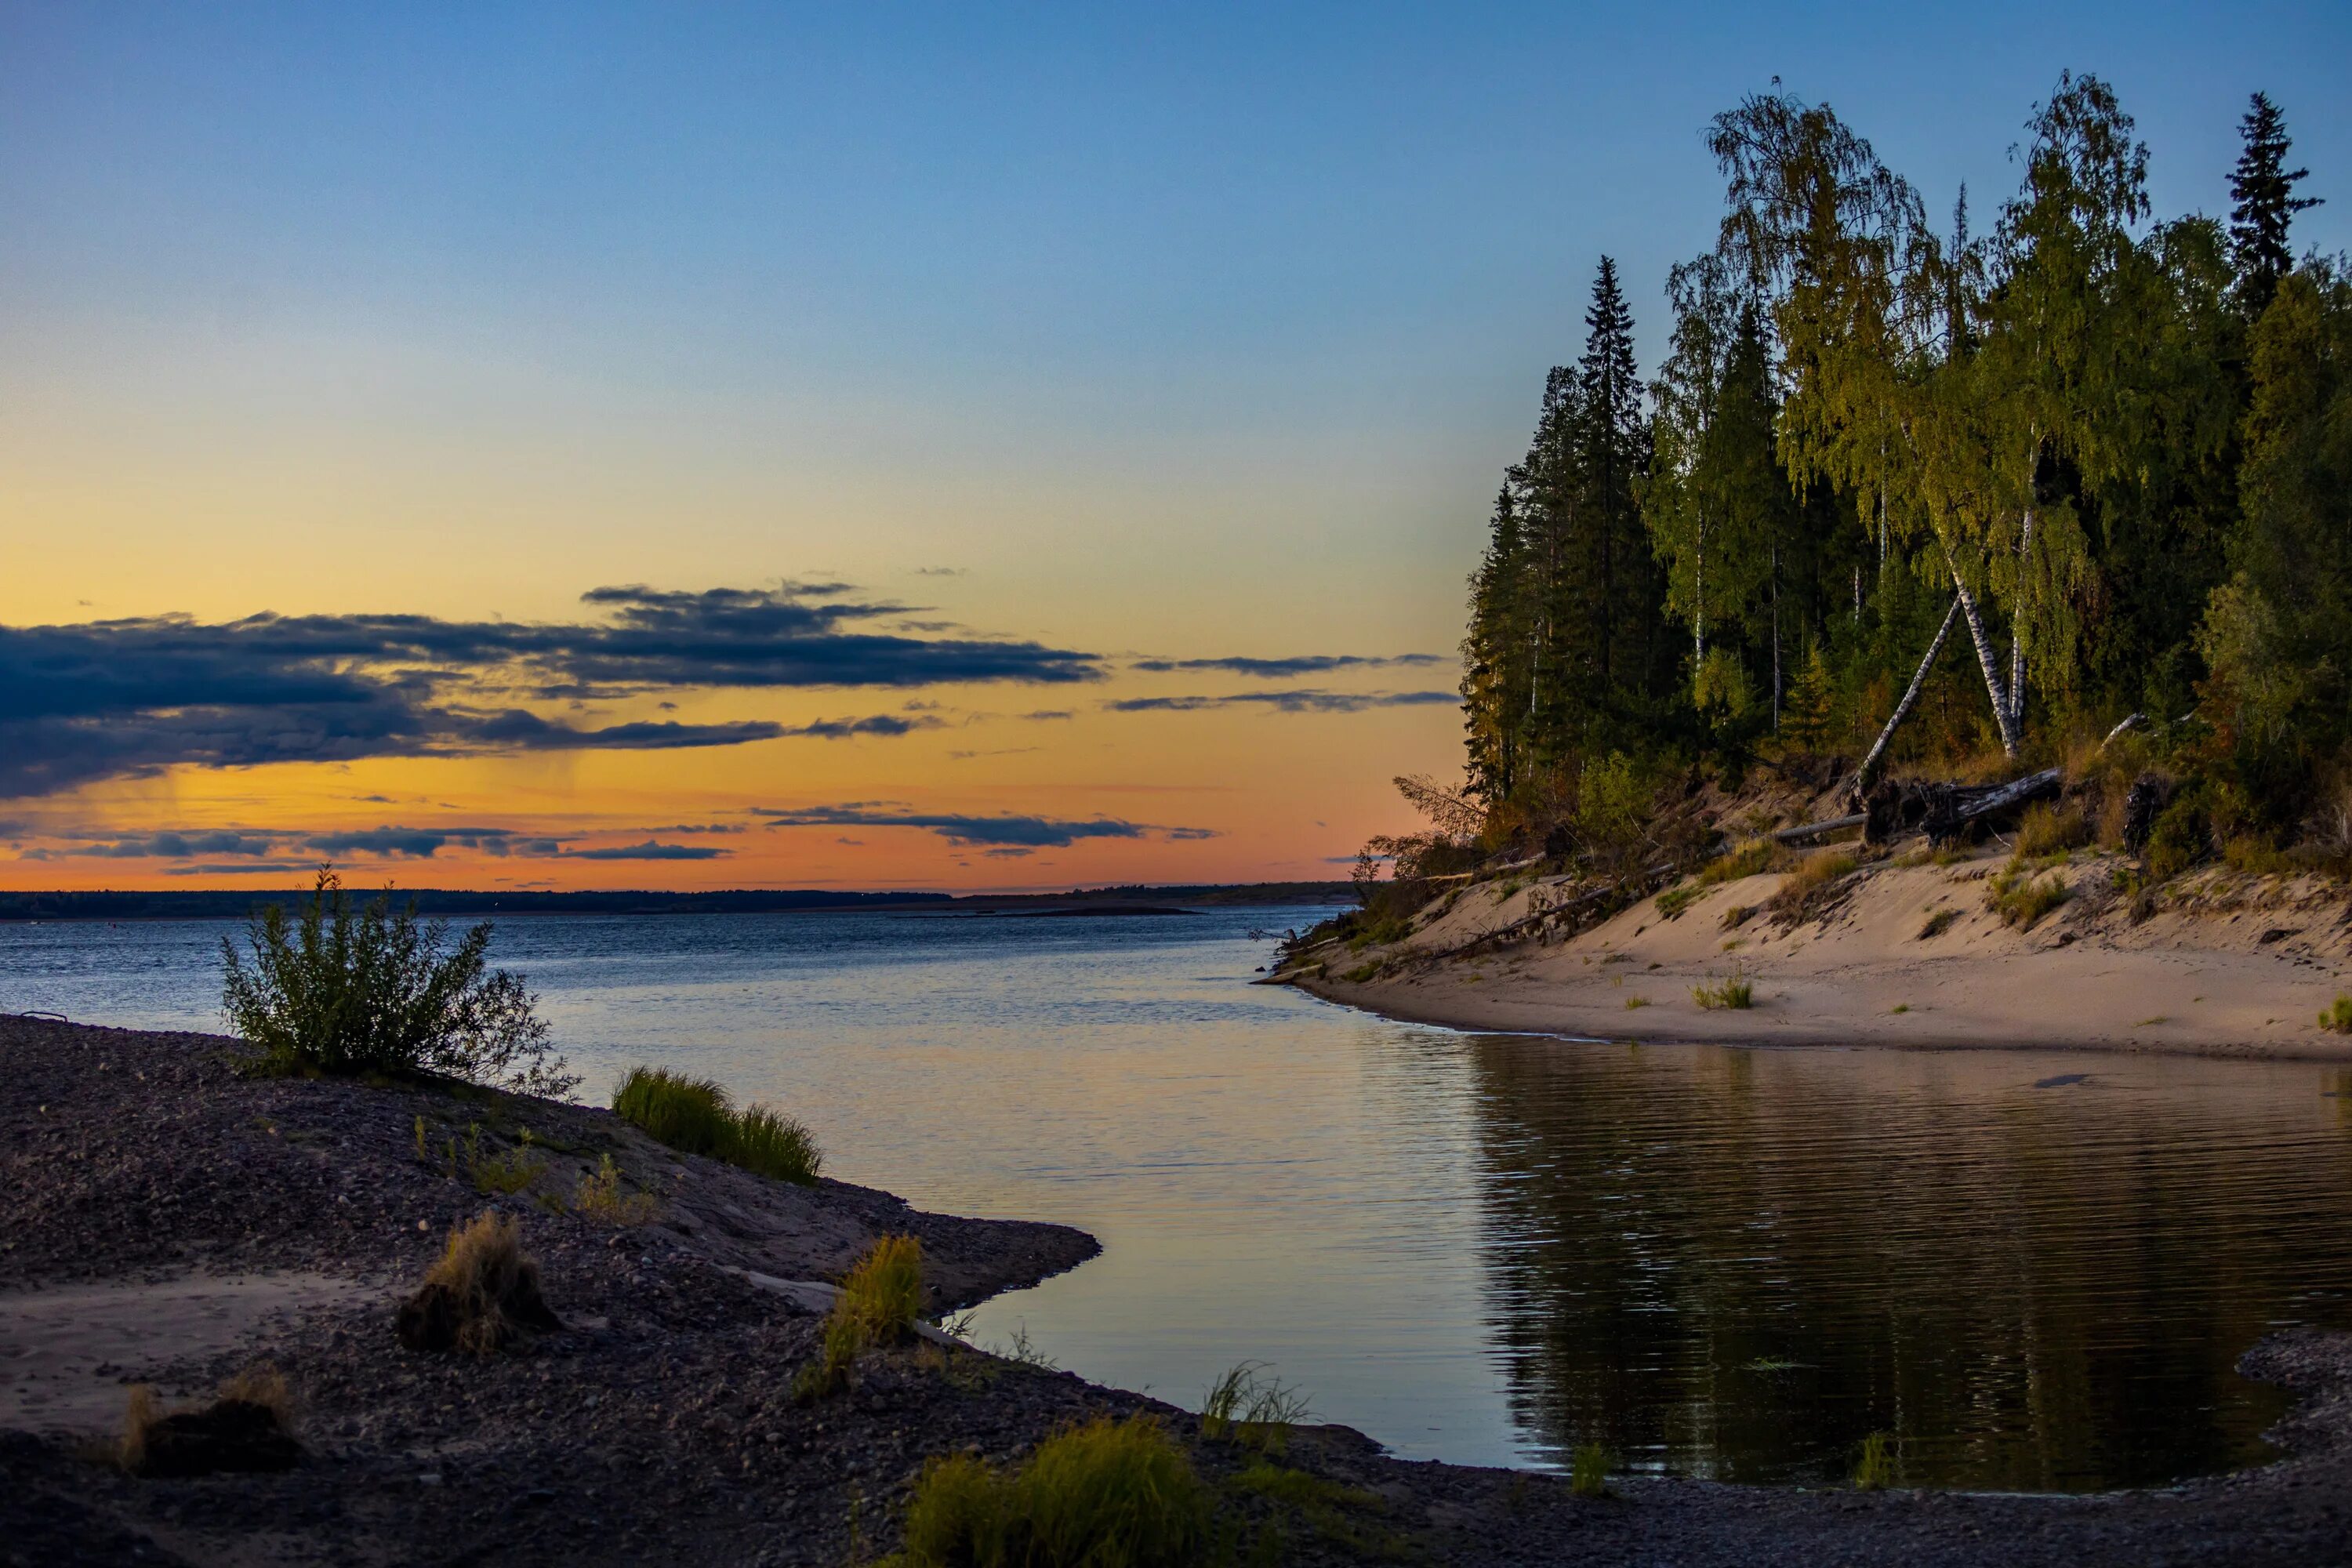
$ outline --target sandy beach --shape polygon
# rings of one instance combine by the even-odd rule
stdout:
[[[1475,1029],[1548,1032],[1608,1039],[1950,1048],[2052,1047],[2352,1061],[2352,1037],[2321,1028],[2317,1015],[2352,985],[2352,905],[2320,882],[2240,877],[2218,869],[2184,879],[2143,920],[2113,888],[2114,857],[2087,854],[2045,875],[2066,883],[2070,898],[2028,930],[2005,923],[1987,895],[2007,858],[1989,852],[1948,865],[1901,858],[1866,865],[1836,883],[1801,919],[1782,920],[1769,907],[1789,876],[1770,873],[1705,886],[1686,879],[1687,901],[1645,898],[1567,941],[1476,942],[1525,918],[1551,889],[1540,881],[1509,889],[1476,885],[1428,910],[1409,938],[1387,946],[1312,952],[1289,978],[1316,995],[1403,1018]],[[1693,992],[1733,977],[1750,982],[1754,1004],[1747,1009],[1702,1007]]]

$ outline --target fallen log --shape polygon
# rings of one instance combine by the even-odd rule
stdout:
[[[1773,841],[1785,844],[1792,844],[1866,825],[1869,814],[1864,812],[1777,830],[1766,836]]]

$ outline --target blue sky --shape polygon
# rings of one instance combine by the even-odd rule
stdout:
[[[1710,115],[1773,83],[1832,104],[1943,212],[1964,179],[1981,226],[2016,181],[2008,151],[2065,67],[2107,77],[2150,144],[2156,213],[2221,212],[2248,93],[2279,100],[2324,206],[2299,221],[2300,244],[2352,247],[2352,130],[2342,106],[2352,7],[2132,5],[1549,8],[42,5],[0,4],[0,629],[119,616],[395,616],[575,625],[593,589],[779,591],[782,582],[852,584],[857,604],[911,606],[898,636],[1005,638],[1083,656],[1109,683],[1095,697],[941,689],[886,738],[858,690],[698,691],[541,716],[612,735],[773,734],[733,748],[351,763],[381,774],[182,769],[47,801],[32,826],[64,845],[242,832],[253,837],[466,827],[631,846],[661,823],[887,800],[898,816],[1138,822],[1148,837],[1094,836],[1023,874],[1178,880],[1318,874],[1371,834],[1411,826],[1387,779],[1459,765],[1449,659],[1497,478],[1524,449],[1548,365],[1574,357],[1596,258],[1615,255],[1654,365],[1667,267],[1712,243],[1721,190],[1700,138]],[[908,884],[987,873],[843,838],[759,879]],[[1204,673],[1305,658],[1335,674],[1289,696]]]

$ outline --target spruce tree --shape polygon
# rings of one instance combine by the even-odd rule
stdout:
[[[2255,92],[2241,125],[2243,147],[2231,178],[2232,213],[2230,231],[2242,294],[2249,319],[2259,319],[2275,293],[2279,281],[2294,265],[2289,234],[2293,215],[2321,204],[2318,198],[2294,196],[2293,186],[2309,174],[2307,169],[2285,170],[2284,164],[2291,143],[2281,110],[2263,92]]]
[[[1633,321],[1622,290],[1612,258],[1601,258],[1586,317],[1588,342],[1576,371],[1580,415],[1576,434],[1579,489],[1597,554],[1597,579],[1591,584],[1600,681],[1608,693],[1648,697],[1656,684],[1663,584],[1638,509],[1637,482],[1650,468],[1650,440],[1633,338]]]

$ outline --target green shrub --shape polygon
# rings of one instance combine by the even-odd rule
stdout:
[[[2205,807],[2205,791],[2193,786],[2184,789],[2155,819],[2143,857],[2151,882],[2162,883],[2210,859],[2213,850],[2212,827]]]
[[[815,1185],[824,1158],[811,1131],[799,1121],[763,1106],[754,1105],[741,1111],[736,1119],[732,1139],[723,1158],[755,1173],[803,1185]]]
[[[1598,1498],[1607,1495],[1607,1476],[1611,1467],[1611,1456],[1601,1444],[1588,1443],[1578,1447],[1571,1457],[1570,1489],[1573,1495],[1584,1498]]]
[[[1852,1480],[1856,1489],[1869,1491],[1883,1489],[1893,1484],[1896,1478],[1894,1454],[1888,1434],[1874,1431],[1864,1438]]]
[[[2021,817],[2014,851],[2021,857],[2037,858],[2069,850],[2089,843],[2094,836],[2091,823],[2079,813],[2064,812],[2048,804],[2037,804],[2028,808]]]
[[[1959,916],[1959,910],[1948,907],[1934,911],[1924,923],[1918,933],[1917,940],[1926,941],[1939,935],[1956,922]]]
[[[1105,1415],[1047,1437],[1017,1472],[1008,1476],[979,1459],[961,1457],[935,1459],[927,1466],[908,1502],[900,1562],[921,1568],[1179,1568],[1199,1562],[1209,1542],[1210,1499],[1189,1460],[1153,1417],[1140,1413],[1116,1423]]]
[[[719,1157],[731,1142],[735,1118],[729,1092],[715,1080],[643,1066],[632,1068],[614,1094],[613,1108],[617,1114],[664,1144],[685,1152]]]
[[[474,926],[450,948],[446,923],[420,921],[413,906],[395,910],[386,894],[356,911],[331,865],[319,869],[311,898],[292,921],[276,904],[258,910],[247,927],[251,965],[231,940],[223,938],[224,1012],[235,1032],[258,1050],[257,1064],[269,1070],[354,1077],[427,1072],[539,1094],[561,1095],[578,1083],[548,1045],[548,1026],[535,1015],[536,999],[515,973],[487,969],[489,922]]]
[[[815,1184],[824,1157],[812,1131],[797,1120],[759,1104],[737,1110],[727,1090],[715,1080],[643,1066],[631,1069],[614,1093],[613,1107],[616,1113],[664,1144],[685,1152],[707,1155],[769,1177],[810,1185]]]
[[[1654,901],[1657,910],[1662,917],[1669,921],[1678,918],[1706,889],[1697,884],[1686,883],[1670,889],[1658,894]]]
[[[2352,1034],[2352,994],[2339,994],[2330,1007],[2319,1014],[2319,1026],[2325,1029],[2344,1034]]]
[[[1692,996],[1700,1007],[1706,1010],[1749,1009],[1753,1005],[1753,983],[1736,973],[1732,976],[1712,984],[1704,984],[1693,988]]]

